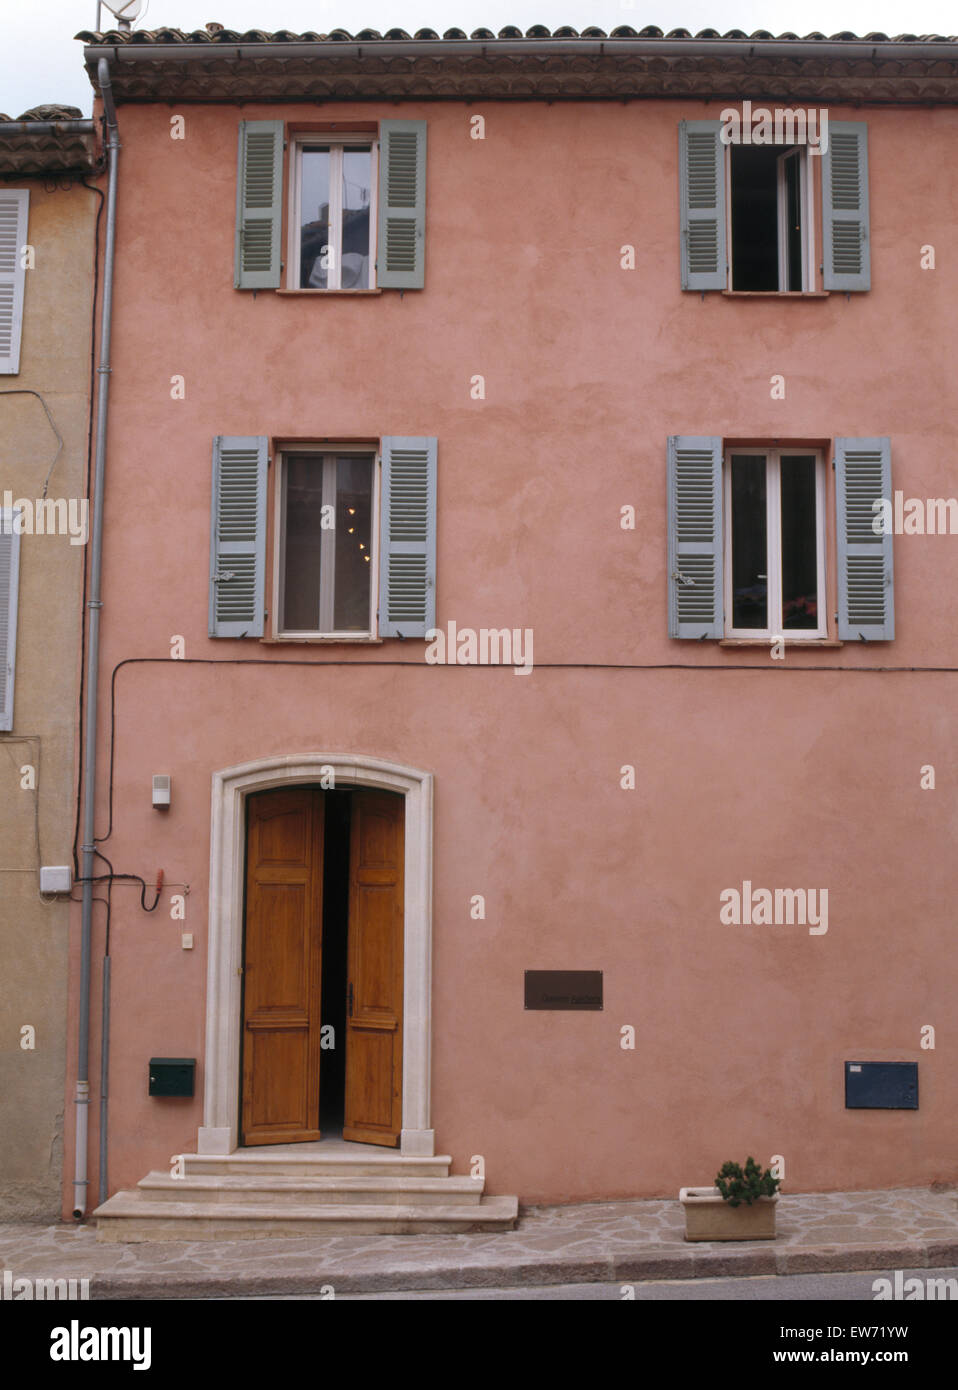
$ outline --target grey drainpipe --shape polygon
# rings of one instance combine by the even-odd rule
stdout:
[[[108,181],[103,290],[100,325],[100,361],[98,369],[97,418],[88,617],[82,840],[82,917],[76,1109],[76,1141],[73,1216],[80,1219],[87,1209],[87,1162],[90,1091],[89,1068],[91,965],[97,740],[99,631],[106,443],[109,393],[111,322],[116,216],[117,172],[119,145],[117,122],[107,58],[99,58],[97,75],[107,127]],[[101,1133],[101,1187],[105,1177],[106,1127]],[[104,1019],[108,1022],[108,1000],[104,1001]],[[109,974],[105,967],[104,984],[108,988]],[[105,1098],[100,1098],[102,1119]]]

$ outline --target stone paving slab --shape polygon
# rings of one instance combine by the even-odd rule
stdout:
[[[524,1209],[516,1231],[487,1234],[343,1236],[123,1244],[98,1242],[93,1226],[0,1224],[0,1268],[17,1277],[90,1278],[90,1298],[160,1299],[318,1293],[325,1284],[342,1293],[719,1277],[958,1266],[958,1188],[782,1195],[777,1208],[776,1241],[686,1243],[683,1212],[678,1200],[622,1201]]]

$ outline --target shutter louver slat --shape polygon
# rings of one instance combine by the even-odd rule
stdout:
[[[377,284],[384,288],[422,288],[424,284],[426,122],[389,120],[381,123],[380,138],[379,218],[377,264]]]
[[[863,122],[831,122],[828,145],[823,162],[823,243],[824,287],[829,290],[864,291],[870,288],[869,218],[867,154],[867,125]]]
[[[891,502],[890,442],[887,438],[865,439],[838,438],[835,442],[839,605],[838,635],[840,639],[891,640],[894,635],[892,535],[876,534],[874,526],[878,514],[872,504],[881,499]]]
[[[424,637],[435,621],[436,507],[436,472],[437,452],[436,439],[391,437],[383,440],[383,467],[380,584],[379,606],[380,610],[379,632],[382,636]]]
[[[265,575],[265,513],[268,440],[264,437],[218,437],[214,442],[209,634],[215,637],[261,636],[264,629]]]
[[[280,245],[282,214],[283,125],[281,121],[240,122],[239,135],[238,181],[234,285],[238,288],[251,289],[280,287]]]
[[[668,556],[669,636],[680,638],[716,638],[723,636],[724,600],[722,585],[722,544],[721,439],[717,437],[671,437],[669,441],[668,468]]]
[[[680,122],[679,132],[680,150],[679,166],[680,176],[681,284],[683,289],[702,290],[726,288],[727,267],[725,221],[725,151],[721,142],[719,121]]]
[[[21,263],[21,251],[27,240],[29,190],[0,189],[0,374],[17,374],[19,369],[25,282],[25,272]]]

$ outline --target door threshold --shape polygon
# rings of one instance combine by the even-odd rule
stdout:
[[[304,1155],[320,1154],[326,1156],[337,1153],[361,1155],[366,1154],[396,1156],[400,1151],[395,1147],[374,1145],[344,1140],[340,1135],[315,1141],[299,1142],[277,1145],[261,1145],[243,1146],[234,1151],[235,1154],[264,1154],[293,1158]]]

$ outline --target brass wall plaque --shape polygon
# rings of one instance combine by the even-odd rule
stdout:
[[[529,970],[525,972],[525,1010],[587,1010],[598,1011],[603,1009],[603,973],[599,971],[586,971],[564,970],[540,971]]]

